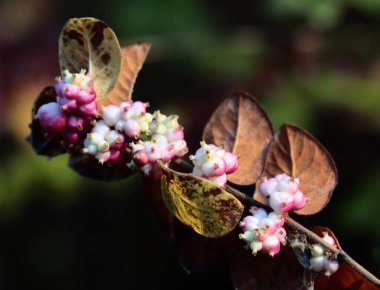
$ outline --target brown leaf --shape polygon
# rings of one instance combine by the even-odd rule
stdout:
[[[120,72],[119,77],[114,87],[106,96],[106,97],[98,101],[99,105],[119,104],[124,101],[132,99],[132,94],[135,81],[140,70],[143,64],[152,44],[145,42],[140,43],[134,44],[125,47],[121,49],[122,58],[122,64]]]
[[[244,249],[243,243],[239,241],[240,243],[237,242],[233,250],[230,255],[229,264],[232,279],[236,290],[247,290],[262,289],[269,290],[273,289],[278,290],[301,289],[303,285],[304,269],[298,262],[292,250],[288,247],[282,248],[280,252],[273,257],[259,252],[255,257],[249,250]]]
[[[121,66],[121,49],[117,38],[111,28],[103,22],[94,18],[87,17],[85,18],[74,18],[69,20],[62,29],[59,40],[59,60],[62,73],[66,69],[73,73],[78,73],[83,69],[87,70],[94,81],[94,85],[97,96],[97,100],[101,99],[111,90],[118,78]]]
[[[303,215],[309,215],[314,214],[322,210],[327,204],[337,183],[338,177],[337,170],[333,159],[326,149],[321,145],[317,139],[308,132],[302,129],[292,125],[285,124],[281,128],[274,141],[270,146],[262,176],[271,177],[281,173],[285,173],[294,177],[300,177],[300,187],[302,191],[308,199],[305,207],[295,213]],[[261,195],[256,193],[254,198],[262,201]]]
[[[207,180],[196,176],[175,171],[160,163],[161,168],[164,174],[161,179],[161,189],[164,200],[170,212],[177,217],[180,221],[189,226],[198,233],[207,237],[220,237],[227,234],[233,230],[240,220],[244,207],[239,200],[222,188]]]
[[[222,145],[229,151],[239,156],[239,165],[238,170],[228,176],[228,180],[236,184],[243,185],[249,185],[255,183],[262,172],[268,147],[273,138],[273,131],[272,126],[266,114],[252,95],[242,92],[237,92],[223,101],[215,111],[206,126],[203,132],[203,138],[206,143],[212,143],[218,145]]]

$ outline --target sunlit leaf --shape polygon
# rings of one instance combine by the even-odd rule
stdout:
[[[203,134],[203,138],[206,142],[224,146],[228,150],[239,156],[239,166],[237,171],[227,177],[229,181],[240,185],[247,185],[255,183],[262,172],[268,147],[273,138],[273,133],[272,126],[266,114],[253,97],[247,93],[237,92],[223,101],[215,111],[205,128]]]
[[[37,98],[34,104],[32,111],[32,121],[30,125],[31,131],[30,135],[27,137],[27,141],[31,144],[35,152],[39,155],[43,155],[49,157],[53,157],[65,153],[65,150],[61,143],[51,137],[48,136],[41,127],[38,120],[34,118],[38,110],[41,106],[47,103],[56,101],[56,95],[54,87],[45,87],[42,91]]]
[[[103,22],[94,18],[74,18],[69,20],[63,28],[60,35],[59,42],[59,59],[61,71],[68,70],[73,73],[78,73],[82,69],[86,69],[93,79],[98,100],[102,99],[112,88],[116,82],[118,78],[121,66],[121,50],[117,38],[111,28]]]
[[[151,44],[144,42],[141,43],[133,44],[126,47],[122,48],[121,52],[122,56],[122,64],[119,76],[117,81],[113,89],[102,99],[98,101],[98,105],[119,104],[124,101],[132,99],[132,94],[134,85],[138,74],[143,64],[150,49]]]
[[[302,191],[308,199],[305,207],[295,213],[303,215],[309,215],[317,213],[325,207],[329,201],[338,179],[337,170],[334,161],[326,149],[321,145],[317,139],[308,132],[295,126],[286,124],[282,126],[274,141],[270,146],[262,176],[271,177],[281,173],[285,173],[294,177],[300,177],[300,187]],[[259,194],[255,194],[255,199],[262,199]]]
[[[205,179],[172,170],[161,164],[164,175],[161,180],[162,192],[165,202],[170,210],[179,220],[193,228],[196,232],[207,237],[219,237],[225,235],[233,230],[240,220],[244,208],[240,201],[222,188]]]
[[[102,164],[93,156],[87,154],[83,154],[80,149],[70,153],[68,165],[75,171],[81,175],[85,177],[97,180],[108,181],[114,181],[123,179],[128,177],[134,173],[128,167],[126,162],[122,162],[114,164],[107,162]]]

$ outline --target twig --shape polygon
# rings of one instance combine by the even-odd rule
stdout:
[[[286,225],[305,235],[308,239],[315,242],[320,244],[327,249],[337,256],[338,260],[346,263],[364,277],[371,283],[377,287],[380,287],[380,280],[349,256],[346,252],[341,249],[338,249],[332,246],[316,234],[303,226],[286,214],[284,217]],[[268,210],[272,210],[269,207],[256,200],[234,188],[228,185],[225,186],[226,191],[230,193],[240,200],[244,204],[248,206],[254,206],[264,208]],[[190,164],[185,161],[181,159],[176,159],[174,163],[187,169],[193,168]]]

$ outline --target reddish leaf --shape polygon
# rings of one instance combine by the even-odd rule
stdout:
[[[231,252],[229,265],[232,278],[236,290],[271,289],[281,290],[298,289],[302,289],[303,284],[304,270],[302,266],[298,262],[292,250],[288,247],[282,248],[279,254],[275,255],[273,258],[268,255],[259,252],[256,256],[253,256],[249,250],[244,249],[243,243],[238,241]]]
[[[143,64],[150,49],[151,44],[146,42],[140,42],[142,43],[133,44],[121,49],[122,64],[119,76],[115,85],[111,92],[108,93],[105,98],[98,101],[98,105],[119,104],[124,101],[132,99],[132,93],[136,78]]]
[[[35,116],[39,108],[43,105],[47,103],[56,101],[56,95],[54,87],[49,86],[49,87],[44,88],[37,98],[34,104],[32,111],[32,123],[30,124],[31,132],[29,136],[27,137],[27,141],[31,144],[35,152],[39,155],[43,155],[49,157],[53,157],[65,153],[65,150],[61,143],[49,136],[44,132]]]
[[[181,264],[188,272],[198,272],[211,271],[224,265],[228,258],[228,250],[233,240],[237,235],[236,230],[227,235],[217,238],[208,238],[196,233],[190,228],[175,220],[174,225],[175,242],[178,256]]]
[[[167,208],[162,197],[161,190],[161,186],[159,181],[156,181],[151,178],[144,177],[143,188],[144,186],[144,191],[148,204],[156,218],[161,234],[166,238],[170,240],[174,238],[173,225],[173,217]]]
[[[274,141],[270,146],[262,176],[272,177],[280,173],[285,173],[294,177],[300,177],[300,188],[308,199],[306,206],[295,213],[303,215],[309,215],[314,214],[322,210],[327,204],[337,183],[338,176],[336,167],[334,161],[326,149],[321,145],[317,139],[308,132],[295,126],[284,124],[281,128]],[[259,193],[254,196],[259,200],[263,200]]]
[[[268,147],[273,138],[273,133],[272,126],[266,114],[253,97],[247,93],[239,92],[227,98],[223,101],[215,111],[205,128],[203,134],[203,138],[206,142],[224,146],[228,150],[239,156],[239,167],[237,171],[228,176],[229,181],[241,185],[247,185],[255,183],[262,172]]]
[[[69,167],[81,175],[85,177],[97,180],[108,181],[114,181],[123,179],[130,176],[130,175],[135,174],[128,167],[126,162],[122,162],[117,164],[111,164],[107,162],[101,165],[98,160],[92,156],[87,154],[83,154],[80,149],[70,153],[70,157],[68,163]]]

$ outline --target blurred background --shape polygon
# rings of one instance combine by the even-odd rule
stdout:
[[[89,16],[101,19],[112,27],[123,45],[142,40],[154,43],[134,89],[134,99],[149,101],[153,110],[158,109],[167,114],[179,114],[192,152],[196,149],[204,126],[219,102],[231,92],[238,89],[250,92],[258,99],[271,118],[276,130],[283,123],[293,123],[312,132],[331,153],[337,164],[340,177],[338,186],[329,204],[324,211],[312,217],[297,218],[305,225],[324,225],[333,229],[346,252],[376,275],[380,277],[380,153],[380,2],[376,0],[264,0],[260,1],[192,0],[117,0],[113,1],[35,0],[0,0],[0,289],[127,289],[232,289],[232,282],[221,272],[188,275],[178,264],[174,249],[161,238],[156,220],[148,207],[143,191],[143,179],[138,175],[119,182],[105,183],[83,178],[66,167],[67,155],[48,160],[35,154],[25,141],[32,103],[42,88],[53,83],[54,77],[59,74],[57,41],[60,30],[68,18]]]

